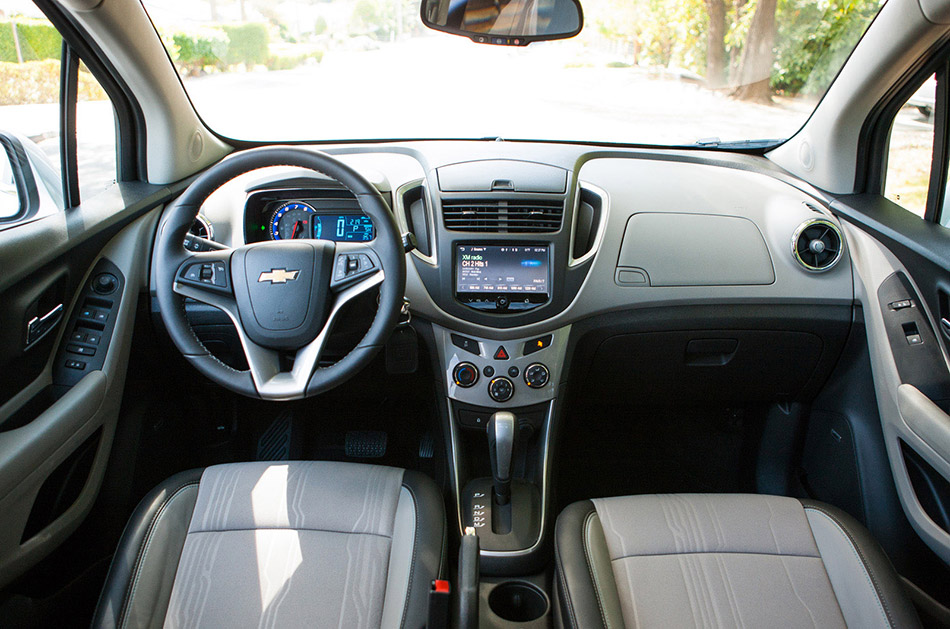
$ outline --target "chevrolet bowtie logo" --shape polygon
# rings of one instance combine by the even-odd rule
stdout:
[[[295,280],[299,274],[299,270],[273,269],[268,272],[262,272],[257,282],[265,282],[269,281],[273,284],[283,284],[289,281]]]

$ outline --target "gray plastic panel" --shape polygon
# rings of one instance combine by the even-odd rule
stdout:
[[[769,252],[761,233],[753,222],[741,217],[700,214],[670,213],[642,213],[631,216],[627,223],[620,251],[619,266],[640,268],[645,271],[652,286],[768,285],[776,280]]]
[[[437,173],[440,190],[444,192],[479,192],[502,191],[548,193],[562,194],[566,191],[567,179],[567,170],[549,165],[513,160],[486,160],[482,161],[458,163],[438,168]]]

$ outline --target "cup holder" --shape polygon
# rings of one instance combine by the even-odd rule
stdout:
[[[510,581],[500,584],[491,591],[488,598],[489,608],[499,617],[510,622],[529,622],[540,618],[548,612],[548,599],[545,593],[537,587],[527,582]]]

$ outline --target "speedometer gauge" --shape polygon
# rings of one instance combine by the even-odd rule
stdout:
[[[273,240],[312,238],[312,220],[316,212],[313,207],[305,203],[297,202],[287,202],[278,207],[272,216],[270,224],[270,235]]]

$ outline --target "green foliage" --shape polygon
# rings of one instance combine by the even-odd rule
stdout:
[[[836,74],[884,0],[778,0],[775,24],[776,31],[773,70],[771,80],[772,89],[780,93],[814,95],[824,90]],[[706,43],[708,28],[708,11],[705,0],[604,0],[609,9],[593,25],[602,36],[619,44],[632,63],[641,65],[685,68],[702,76],[706,75]],[[729,74],[735,77],[758,1],[754,0],[724,0],[726,15],[726,30],[723,42]]]
[[[685,67],[694,70],[705,65],[705,35],[707,16],[703,0],[611,0],[608,16],[597,21],[596,28],[605,37],[623,42],[631,52],[633,64],[644,63],[651,65]]]
[[[47,104],[58,103],[60,91],[60,61],[56,59],[26,61],[22,63],[0,62],[0,105]],[[107,98],[106,94],[88,71],[82,66],[78,75],[78,97],[79,101],[102,100]]]
[[[350,26],[353,32],[362,32],[380,41],[392,41],[400,34],[420,30],[418,0],[358,0],[351,15]]]
[[[829,84],[844,62],[880,6],[880,0],[833,0],[817,3],[804,0],[779,0],[777,24],[778,29],[775,61],[771,81],[773,90],[790,94],[818,94]]]
[[[226,67],[226,58],[228,46],[227,36],[222,30],[213,28],[201,28],[186,32],[176,32],[171,35],[176,53],[176,63],[183,73],[195,75],[200,73],[210,66],[220,69]]]
[[[328,24],[326,19],[322,15],[317,18],[314,27],[314,35],[321,35],[325,33],[328,28]]]
[[[267,59],[266,64],[268,70],[275,71],[292,69],[301,65],[310,59],[314,59],[317,64],[321,61],[324,53],[320,50],[304,54],[292,56],[272,56]]]
[[[269,38],[267,25],[260,23],[247,23],[238,25],[224,25],[223,29],[228,38],[226,58],[228,64],[243,64],[250,66],[266,63],[269,57]]]
[[[16,25],[23,61],[30,61],[48,59],[59,59],[61,55],[62,40],[59,34],[53,26],[44,20],[17,19],[13,21]],[[3,19],[0,23],[0,61],[14,63],[18,62],[11,21]]]

